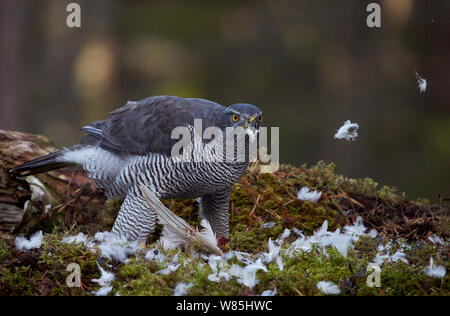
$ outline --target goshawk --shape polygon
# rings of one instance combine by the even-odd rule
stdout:
[[[230,194],[233,185],[245,172],[249,163],[248,149],[250,143],[255,142],[254,137],[246,137],[244,156],[239,156],[236,143],[237,134],[226,137],[226,130],[236,128],[251,136],[250,130],[257,131],[263,124],[262,111],[254,105],[240,103],[225,107],[209,100],[168,96],[154,96],[135,102],[131,102],[112,112],[106,120],[94,122],[80,130],[89,133],[78,144],[51,154],[32,160],[10,171],[24,175],[30,175],[72,165],[81,165],[98,188],[104,189],[108,197],[125,197],[112,231],[131,240],[145,241],[149,234],[153,232],[156,224],[156,215],[148,206],[142,196],[140,186],[145,185],[159,198],[200,198],[200,215],[208,220],[217,236],[227,237],[229,233],[228,213]],[[177,156],[172,155],[174,146],[179,140],[174,137],[174,130],[181,127],[189,129],[193,146],[183,147]],[[215,127],[223,132],[223,142],[215,135],[210,139],[196,140],[193,132],[196,119],[201,120],[201,131],[205,132],[209,127]],[[229,156],[224,155],[227,145],[233,147],[233,154]],[[223,147],[209,146],[215,137],[220,140],[214,144],[223,144]],[[204,159],[213,156],[226,159]]]

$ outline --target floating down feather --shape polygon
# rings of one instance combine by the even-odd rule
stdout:
[[[345,125],[341,126],[334,136],[335,139],[346,139],[347,141],[351,140],[355,140],[355,139],[358,135],[357,130],[359,129],[359,125],[356,123],[352,123],[350,122],[352,121],[348,120],[343,124]]]
[[[186,244],[193,246],[205,251],[220,255],[223,253],[218,246],[216,237],[208,221],[204,218],[201,222],[201,225],[204,229],[200,231],[192,226],[165,207],[155,195],[145,186],[140,186],[145,200],[152,210],[153,210],[157,213],[160,223],[173,234],[186,242]]]
[[[424,93],[426,91],[427,87],[427,81],[419,75],[417,71],[415,73],[419,90],[420,93]]]

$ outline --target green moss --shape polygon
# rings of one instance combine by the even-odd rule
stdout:
[[[376,256],[378,239],[361,237],[344,258],[336,249],[328,249],[325,255],[318,249],[283,256],[284,269],[280,270],[275,262],[267,266],[268,272],[258,271],[257,276],[259,282],[252,290],[234,280],[215,282],[207,280],[212,271],[204,260],[193,255],[189,249],[178,254],[180,265],[177,271],[166,275],[156,273],[165,268],[165,264],[144,260],[141,255],[123,264],[106,262],[116,277],[111,295],[171,295],[178,282],[193,283],[188,291],[189,295],[256,295],[266,290],[276,288],[279,295],[322,295],[316,287],[318,281],[332,281],[341,287],[342,295],[450,295],[449,275],[443,279],[429,278],[423,272],[432,255],[436,264],[449,268],[448,252],[422,242],[431,234],[436,234],[445,239],[449,238],[450,226],[448,218],[443,212],[437,212],[424,200],[411,201],[403,194],[388,186],[379,186],[373,179],[351,179],[335,174],[335,165],[320,162],[309,168],[305,165],[300,168],[284,165],[274,174],[260,174],[256,168],[246,173],[233,189],[231,198],[230,219],[230,249],[254,254],[267,251],[269,238],[277,239],[286,228],[299,228],[307,235],[312,234],[327,219],[330,231],[355,221],[355,216],[363,216],[366,226],[384,232],[383,244],[397,236],[397,242],[406,242],[413,247],[406,252],[409,263],[386,263],[382,268],[380,288],[366,286],[366,280],[369,273],[363,271]],[[98,253],[87,250],[83,245],[65,244],[60,242],[63,236],[59,229],[52,234],[46,234],[42,249],[20,254],[15,248],[12,240],[0,240],[0,295],[89,295],[100,286],[90,280],[100,277],[97,265]],[[165,205],[194,226],[199,226],[199,204],[193,200],[164,200]],[[104,223],[98,230],[109,230],[120,207],[122,200],[108,200],[101,212]],[[69,273],[65,269],[71,262],[80,264],[83,288],[68,288],[65,282]],[[304,186],[324,192],[317,205],[296,199],[297,191]],[[155,247],[161,230],[159,225],[156,232],[148,238],[148,247]],[[67,223],[72,226],[71,235],[84,230],[83,226]],[[297,238],[294,234],[286,240],[285,248]],[[273,222],[273,228],[262,228],[262,223]],[[178,251],[170,251],[165,256],[173,257]],[[415,218],[416,214],[426,214],[421,218]],[[239,264],[235,258],[228,262]],[[399,247],[395,242],[393,252]]]
[[[4,293],[7,295],[21,295],[28,296],[32,295],[36,292],[37,288],[35,283],[32,281],[36,279],[36,275],[32,272],[29,266],[23,266],[15,268],[10,268],[2,267],[0,270],[0,281],[2,290],[2,294]]]
[[[6,243],[4,242],[0,242],[0,262],[1,262],[5,260],[10,258],[11,256],[11,252],[7,247]]]
[[[114,287],[117,288],[117,292],[121,295],[139,295],[137,296],[146,295],[171,295],[170,283],[171,284],[170,280],[173,276],[156,275],[155,273],[159,270],[158,266],[153,262],[149,264],[141,260],[139,261],[134,261],[126,265],[119,270],[119,277],[114,283]]]
[[[54,234],[47,234],[41,249],[27,252],[21,253],[14,249],[11,250],[12,254],[8,260],[4,260],[5,265],[1,264],[0,282],[2,285],[0,288],[0,293],[5,292],[11,295],[82,295],[96,287],[91,285],[91,279],[99,275],[96,264],[97,258],[95,253],[89,251],[83,246],[66,244],[60,242],[61,236]],[[69,288],[66,284],[66,279],[70,272],[66,271],[67,267],[70,263],[75,263],[80,266],[83,288]]]

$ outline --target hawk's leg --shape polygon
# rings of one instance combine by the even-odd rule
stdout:
[[[130,190],[122,205],[113,227],[112,232],[126,238],[131,241],[136,241],[145,242],[149,234],[155,230],[156,219],[156,213],[150,209],[148,205],[142,196],[140,190]]]
[[[201,217],[207,219],[211,226],[217,237],[228,237],[229,233],[229,208],[230,190],[223,190],[225,191],[208,194],[201,197],[200,208],[200,213]]]

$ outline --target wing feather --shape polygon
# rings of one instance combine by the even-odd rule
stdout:
[[[130,101],[125,105],[118,109],[112,111],[107,119],[89,127],[82,128],[89,133],[88,139],[96,139],[99,144],[103,149],[121,154],[145,155],[149,153],[157,153],[169,156],[173,146],[177,140],[172,140],[171,135],[172,131],[175,127],[193,125],[195,117],[203,119],[203,128],[215,125],[217,116],[225,109],[221,105],[211,101],[200,99],[188,99],[171,96],[155,96],[138,101]]]

